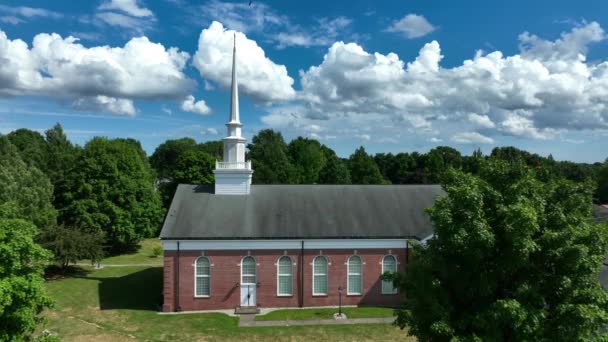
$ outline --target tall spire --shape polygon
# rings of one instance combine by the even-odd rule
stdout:
[[[232,65],[232,74],[231,97],[231,105],[230,118],[230,122],[240,123],[239,109],[238,90],[238,86],[236,66],[236,33],[235,31],[234,36],[233,58]]]
[[[214,171],[215,181],[215,194],[220,195],[246,195],[250,193],[252,175],[251,162],[245,159],[246,140],[242,135],[242,125],[240,121],[238,97],[238,86],[236,66],[236,33],[234,33],[234,42],[232,68],[232,78],[231,95],[230,116],[229,121],[226,125],[227,129],[227,135],[223,140],[223,161],[216,161],[216,166]]]

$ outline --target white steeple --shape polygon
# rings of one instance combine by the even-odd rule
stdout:
[[[240,124],[239,112],[238,91],[238,85],[236,65],[236,33],[234,33],[233,53],[232,66],[232,73],[231,96],[230,120],[229,123],[236,123]]]
[[[240,195],[249,194],[252,176],[251,163],[245,160],[245,147],[246,139],[242,137],[242,125],[240,121],[238,94],[238,85],[236,63],[236,32],[234,35],[234,42],[232,64],[231,102],[229,122],[226,124],[227,128],[227,135],[223,140],[224,145],[223,158],[223,162],[216,162],[216,167],[214,171],[215,179],[215,194],[229,194]]]

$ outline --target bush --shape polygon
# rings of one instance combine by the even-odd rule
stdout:
[[[156,258],[162,255],[163,251],[162,247],[154,247],[152,251],[152,257],[154,257]]]

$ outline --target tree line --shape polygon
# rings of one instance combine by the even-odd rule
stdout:
[[[591,164],[566,161],[555,161],[551,155],[545,157],[513,147],[496,147],[487,157],[479,149],[471,155],[463,155],[456,149],[445,146],[439,146],[426,153],[378,153],[374,155],[368,154],[362,146],[347,158],[341,158],[330,148],[313,139],[299,137],[287,143],[279,132],[267,129],[259,132],[248,146],[248,159],[252,161],[254,184],[437,184],[446,170],[452,168],[473,174],[479,174],[479,166],[482,160],[495,159],[513,162],[520,161],[525,165],[540,170],[548,178],[563,178],[577,182],[589,182],[594,190],[594,197],[597,202],[608,203],[608,163],[597,163]],[[170,201],[177,183],[213,184],[214,161],[222,159],[222,141],[214,141],[197,144],[191,137],[173,140],[169,140],[158,146],[150,159],[152,166],[166,185],[163,197],[166,207]]]
[[[52,260],[61,267],[84,259],[99,260],[106,254],[120,253],[135,249],[142,238],[157,236],[178,183],[212,184],[215,160],[222,160],[223,146],[221,140],[198,143],[190,138],[168,140],[158,146],[149,158],[139,142],[133,139],[95,137],[82,146],[75,145],[68,138],[58,123],[43,134],[27,129],[20,129],[0,137],[0,246],[0,260],[4,263],[0,269],[0,285],[10,304],[0,308],[0,322],[16,322],[7,326],[0,325],[0,340],[33,330],[37,313],[51,303],[41,286],[44,267]],[[608,202],[608,163],[588,164],[554,160],[551,156],[544,157],[512,147],[496,147],[489,156],[477,151],[468,156],[450,147],[443,146],[435,148],[426,153],[370,154],[361,146],[347,158],[341,158],[330,148],[313,139],[299,137],[287,142],[279,132],[268,129],[258,132],[248,145],[248,159],[252,161],[254,170],[253,179],[254,184],[423,184],[444,182],[449,170],[457,170],[463,174],[480,176],[483,172],[483,165],[489,161],[502,161],[533,169],[536,176],[546,182],[561,179],[583,184],[591,191],[597,202]],[[30,295],[23,297],[24,287],[16,288],[13,284],[27,284]],[[11,305],[29,307],[28,311],[11,309]],[[9,260],[28,260],[21,264],[13,263]]]

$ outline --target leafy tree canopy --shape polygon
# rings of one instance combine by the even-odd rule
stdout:
[[[32,223],[18,219],[0,219],[0,341],[24,341],[34,330],[41,319],[39,315],[44,308],[51,306],[52,302],[45,292],[43,274],[44,268],[51,254],[34,242],[34,237],[37,233],[37,229]]]
[[[54,190],[54,197],[53,202],[56,209],[60,210],[65,207],[65,203],[61,203],[61,195],[65,190],[67,182],[67,175],[72,167],[79,151],[78,147],[74,146],[68,139],[63,130],[60,124],[56,124],[53,128],[49,129],[45,132],[45,136],[47,152],[46,160],[47,160],[46,168],[42,170],[47,174],[53,186]]]
[[[43,136],[38,132],[23,128],[12,132],[7,135],[12,144],[16,146],[19,151],[22,158],[27,164],[34,166],[41,170],[45,170],[48,158],[46,153],[47,151],[47,145]]]
[[[156,170],[158,178],[172,178],[177,160],[181,154],[188,150],[195,149],[197,145],[196,141],[191,138],[180,138],[182,139],[168,140],[158,146],[150,158],[150,164]]]
[[[599,284],[598,275],[608,249],[608,226],[591,223],[591,190],[587,184],[578,184],[562,179],[539,180],[535,171],[520,163],[491,160],[482,164],[479,177],[452,169],[446,174],[444,188],[448,195],[438,200],[429,212],[435,227],[435,238],[429,241],[427,247],[417,246],[412,255],[406,276],[397,276],[397,282],[407,293],[406,309],[399,313],[398,322],[401,327],[407,326],[420,341],[595,341],[606,338],[604,333],[608,318],[608,295]]]
[[[296,171],[289,161],[286,144],[281,133],[275,131],[270,129],[261,130],[261,131],[253,137],[252,143],[248,145],[249,153],[249,157],[252,162],[252,166],[255,171],[253,175],[253,183],[260,184],[291,184],[295,183],[296,175]]]
[[[52,204],[53,187],[45,174],[33,165],[28,165],[21,159],[15,146],[11,143],[7,137],[0,136],[0,217],[5,218],[20,218],[31,222],[41,229],[55,226],[57,213]]]
[[[322,184],[351,184],[351,179],[350,172],[346,163],[336,155],[334,151],[327,147],[323,145],[322,150],[325,157],[326,162],[322,169],[320,170],[318,182]]]
[[[200,150],[188,150],[183,153],[177,158],[174,173],[174,182],[177,184],[181,183],[194,184],[214,184],[214,179],[213,170],[215,167],[215,158],[209,154]]]
[[[53,229],[45,230],[38,239],[44,247],[53,253],[53,259],[64,269],[69,266],[69,263],[75,263],[81,260],[89,259],[93,263],[102,259],[103,255],[103,245],[104,239],[103,234],[87,232],[75,228],[62,225]]]
[[[213,157],[213,158],[221,161],[223,158],[223,141],[219,140],[220,141],[209,141],[198,144],[197,148],[202,151],[207,153]]]
[[[429,178],[432,183],[438,183],[444,171],[451,167],[454,168],[460,169],[462,165],[462,157],[459,151],[453,148],[445,146],[439,146],[429,151],[426,155],[426,171],[430,176]]]
[[[598,198],[600,203],[608,203],[608,161],[606,161],[602,167],[599,173],[598,180]]]
[[[69,204],[62,213],[62,221],[71,226],[76,226],[86,231],[105,234],[107,244],[114,251],[133,248],[141,238],[151,236],[157,232],[162,218],[159,192],[155,191],[153,173],[141,147],[136,141],[129,139],[109,139],[97,137],[88,142],[79,155],[68,177],[69,183],[64,194],[65,202]]]
[[[376,163],[372,157],[368,155],[363,147],[359,147],[349,158],[349,166],[351,178],[353,184],[382,184],[385,182]]]
[[[290,142],[288,145],[288,152],[291,162],[295,169],[296,175],[296,182],[300,184],[311,184],[319,182],[319,174],[325,165],[326,161],[325,155],[322,149],[322,145],[317,140],[298,137]]]

